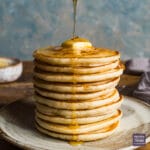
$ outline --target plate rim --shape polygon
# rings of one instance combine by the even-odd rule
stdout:
[[[8,135],[8,134],[4,132],[2,128],[0,126],[0,135],[3,139],[12,144],[15,146],[19,147],[20,148],[33,150],[37,150],[37,148],[40,150],[48,150],[46,149],[45,149],[33,146],[34,145],[28,145],[28,146],[26,145],[22,142],[18,141],[15,139],[14,139]],[[124,96],[124,98],[129,98],[141,104],[147,106],[145,107],[150,107],[150,104],[147,103],[137,98],[129,96]],[[129,146],[124,147],[120,149],[117,150],[128,150],[138,148],[141,146],[135,146],[131,145]],[[5,106],[0,109],[0,116],[2,111],[3,113],[3,109],[4,110],[10,105],[14,103],[17,103],[26,99],[21,99],[14,102],[10,103],[9,104]],[[146,139],[146,145],[149,141],[150,143],[150,137],[149,135]],[[30,99],[29,97],[28,99]],[[32,99],[32,96],[31,97]]]

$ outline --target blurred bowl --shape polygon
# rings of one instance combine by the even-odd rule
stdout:
[[[21,61],[17,59],[11,58],[0,57],[0,83],[11,82],[16,80],[21,76],[23,69],[23,65]]]

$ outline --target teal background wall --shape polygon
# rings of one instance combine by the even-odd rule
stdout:
[[[45,46],[50,45],[57,45],[66,39],[72,37],[72,0],[0,0],[0,56],[17,57],[21,59],[32,59],[32,53],[34,49]],[[78,6],[77,21],[77,35],[87,38],[92,41],[94,46],[113,48],[120,50],[122,54],[122,59],[127,59],[133,57],[150,57],[150,0],[79,0]]]

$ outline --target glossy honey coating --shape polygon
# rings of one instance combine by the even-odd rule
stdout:
[[[90,41],[86,39],[77,37],[75,38],[64,41],[61,45],[62,46],[51,46],[44,48],[38,49],[38,50],[34,52],[34,57],[42,55],[46,57],[57,58],[57,57],[62,58],[70,58],[74,57],[85,58],[92,58],[90,57],[97,58],[97,57],[99,58],[115,56],[119,55],[119,53],[118,52],[114,50],[110,50],[105,48],[99,48],[93,47]]]

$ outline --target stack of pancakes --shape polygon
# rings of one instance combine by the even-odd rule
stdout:
[[[34,60],[35,65],[34,74],[34,80],[36,107],[36,126],[38,130],[44,133],[53,137],[58,138],[65,140],[72,141],[90,141],[100,139],[106,137],[110,135],[115,131],[119,124],[122,113],[119,108],[123,100],[122,96],[118,92],[116,88],[115,88],[119,81],[120,76],[123,72],[123,66],[120,61],[120,56],[119,52],[103,48],[95,48],[88,40],[80,38],[76,38],[69,40],[65,41],[61,46],[55,47],[49,47],[36,50],[33,55],[35,59]]]

